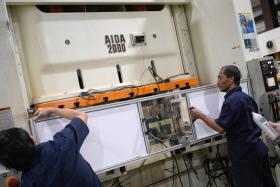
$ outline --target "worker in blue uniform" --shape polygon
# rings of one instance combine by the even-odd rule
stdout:
[[[261,135],[261,131],[253,121],[251,112],[258,112],[257,104],[251,97],[244,93],[239,85],[241,75],[239,70],[236,66],[230,65],[222,67],[218,75],[218,86],[221,92],[226,92],[225,99],[219,117],[215,120],[209,117],[196,108],[192,108],[191,112],[193,119],[200,119],[213,129],[221,133],[226,132],[228,149],[232,166],[231,168],[234,181],[237,187],[274,187],[276,186],[271,173],[268,157],[268,150],[266,146],[260,138]]]
[[[61,131],[54,135],[53,140],[36,145],[31,136],[24,130],[20,128],[11,128],[0,132],[0,163],[6,167],[15,169],[22,172],[21,187],[97,187],[102,186],[97,176],[87,162],[82,156],[79,151],[89,131],[87,124],[88,117],[86,113],[76,110],[69,109],[49,108],[44,109],[42,108],[36,111],[34,115],[34,119],[38,119],[53,114],[57,115],[72,121]]]

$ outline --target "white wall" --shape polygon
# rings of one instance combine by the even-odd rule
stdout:
[[[187,8],[189,26],[198,72],[200,81],[204,85],[216,83],[217,79],[217,74],[222,66],[230,64],[235,64],[243,69],[243,65],[244,61],[242,56],[241,43],[239,39],[237,26],[233,8],[232,0],[194,0]]]
[[[239,22],[239,17],[238,13],[246,13],[251,12],[250,1],[246,0],[193,0],[187,7],[187,13],[192,42],[199,76],[200,81],[203,85],[216,83],[218,71],[222,66],[231,64],[239,67],[243,78],[247,78],[246,61],[253,58],[258,58],[259,52],[249,52],[249,50],[245,48],[241,35],[241,28]]]
[[[0,108],[10,107],[12,113],[15,126],[22,127],[28,130],[27,119],[27,109],[24,102],[24,96],[20,82],[20,76],[17,71],[17,66],[16,62],[15,53],[13,42],[12,35],[8,27],[8,18],[5,3],[4,1],[0,1],[0,50],[0,57],[1,61],[0,62],[1,66],[0,71]]]

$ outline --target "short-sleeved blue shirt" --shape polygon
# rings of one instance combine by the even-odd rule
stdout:
[[[53,141],[42,143],[37,146],[37,152],[36,159],[31,169],[23,173],[22,178],[22,187],[97,187],[102,186],[98,178],[90,166],[82,156],[79,152],[83,142],[88,134],[89,130],[86,124],[82,120],[78,118],[74,118],[63,130],[59,132],[54,136]]]
[[[241,87],[237,87],[228,92],[225,96],[225,100],[223,104],[219,118],[215,120],[217,124],[221,126],[226,131],[228,148],[230,156],[231,161],[235,164],[246,163],[246,158],[253,148],[258,151],[259,155],[263,155],[267,154],[267,148],[260,138],[261,132],[260,128],[254,123],[252,116],[252,112],[258,112],[258,108],[257,105],[253,99],[242,91]]]

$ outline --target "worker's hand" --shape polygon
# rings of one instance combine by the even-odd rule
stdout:
[[[204,114],[198,109],[193,107],[192,107],[191,110],[192,119],[194,120],[199,119],[202,117],[200,116]]]
[[[271,125],[280,135],[280,123],[274,123],[270,121],[269,122],[270,127]]]
[[[49,108],[40,108],[38,109],[37,109],[33,116],[34,121],[35,120],[49,116],[51,113],[51,109]]]

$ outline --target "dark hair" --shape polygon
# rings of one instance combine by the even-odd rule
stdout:
[[[24,130],[20,128],[9,128],[11,129],[4,130],[0,132],[0,163],[6,167],[8,168],[12,168],[18,171],[24,171],[30,168],[34,158],[36,150],[35,145],[33,141],[30,137],[28,133]]]
[[[237,86],[239,86],[240,82],[241,76],[240,70],[238,69],[239,68],[233,65],[229,65],[222,67],[222,68],[224,72],[224,75],[229,78],[232,77],[234,77],[234,81]]]

